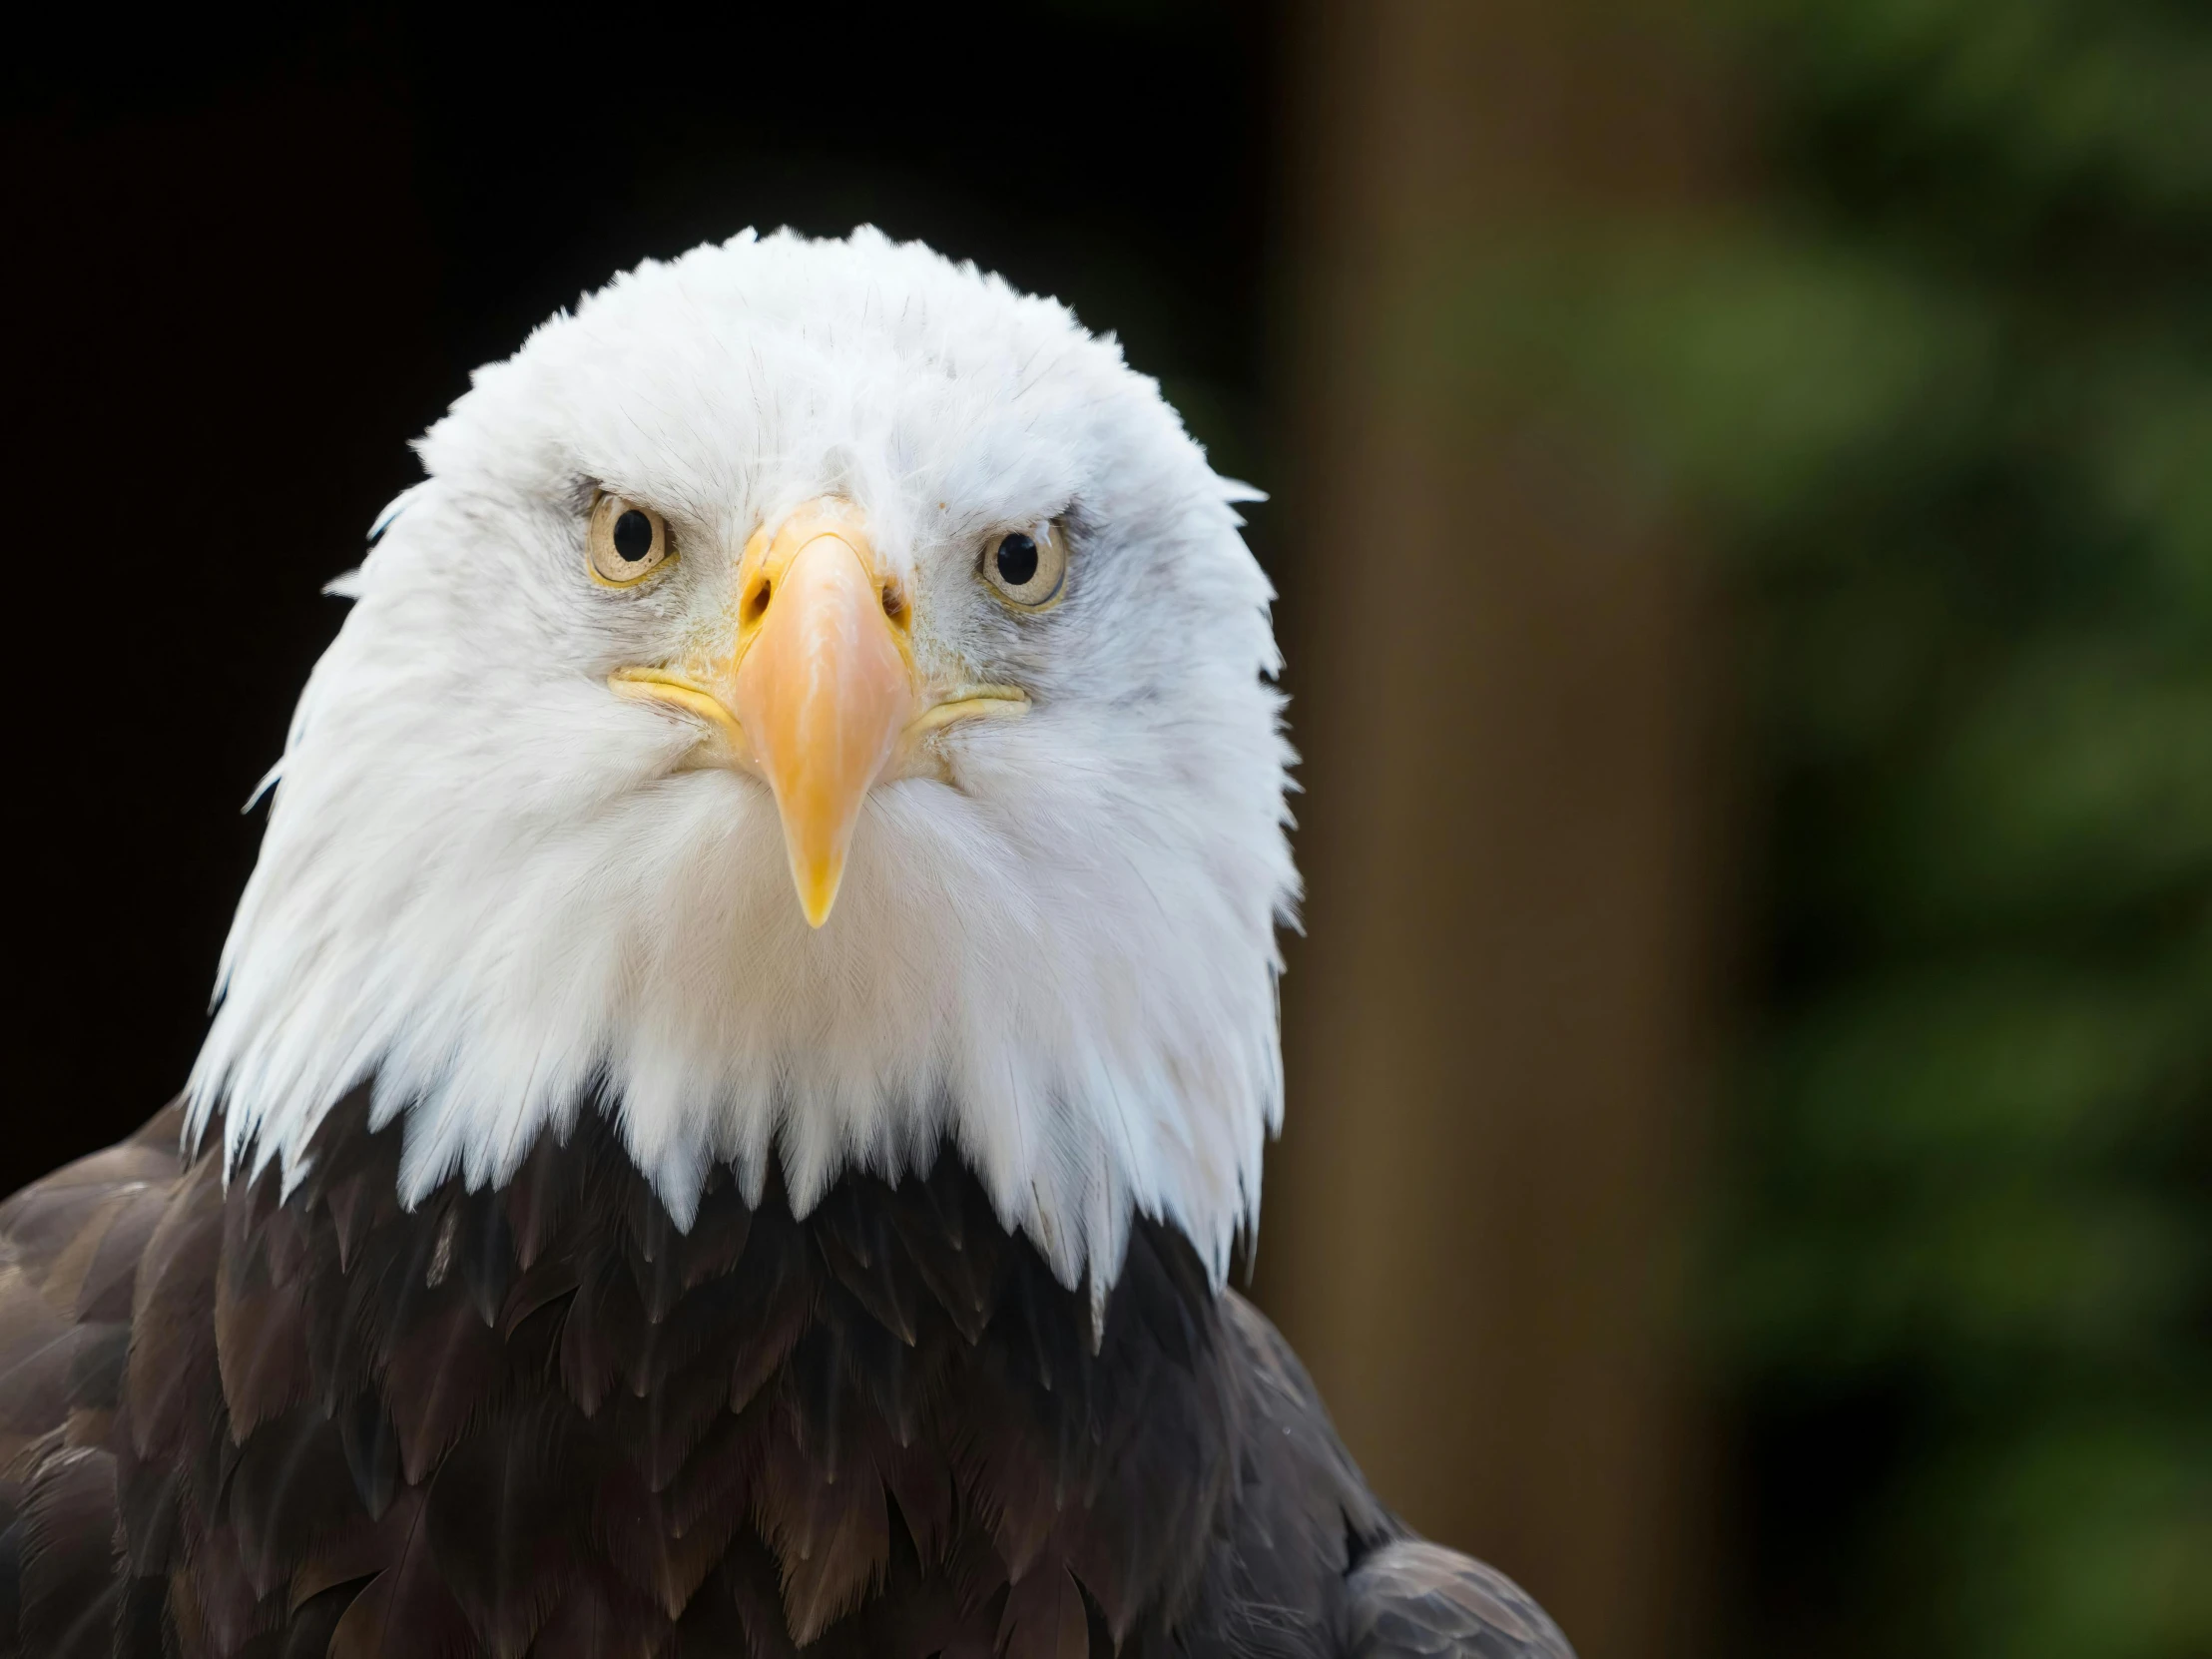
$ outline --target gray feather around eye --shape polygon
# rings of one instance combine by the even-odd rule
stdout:
[[[1349,1577],[1351,1659],[1574,1659],[1573,1650],[1560,1630],[1522,1590],[1503,1574],[1473,1558],[1423,1540],[1409,1539],[1388,1544],[1371,1554]]]

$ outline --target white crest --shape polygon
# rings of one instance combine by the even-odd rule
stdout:
[[[808,1208],[846,1167],[896,1177],[949,1139],[1067,1283],[1111,1284],[1136,1211],[1180,1224],[1222,1277],[1239,1228],[1256,1222],[1263,1141],[1281,1117],[1275,930],[1294,898],[1268,585],[1240,538],[1233,499],[1150,382],[1055,304],[865,230],[842,242],[743,236],[622,276],[489,368],[418,445],[428,475],[386,513],[381,541],[337,589],[356,603],[297,705],[260,857],[224,950],[217,1017],[189,1083],[194,1136],[221,1110],[234,1164],[296,1174],[319,1119],[348,1088],[372,1077],[376,1124],[404,1113],[403,1198],[412,1203],[457,1170],[473,1185],[505,1180],[538,1134],[600,1101],[676,1216],[689,1221],[711,1162],[728,1159],[756,1197],[778,1157],[795,1204]],[[940,648],[1031,691],[1031,715],[946,734],[952,781],[904,778],[869,795],[833,916],[814,932],[796,902],[769,790],[747,775],[679,766],[693,738],[663,713],[610,693],[608,673],[668,651],[727,593],[738,551],[758,526],[829,490],[861,504],[880,554],[904,572]],[[608,593],[585,578],[582,510],[596,484],[653,504],[682,530],[682,568],[640,594]],[[1066,514],[1078,530],[1069,601],[1045,617],[1013,617],[983,594],[975,563],[987,531]]]

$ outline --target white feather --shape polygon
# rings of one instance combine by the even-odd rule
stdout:
[[[840,243],[746,236],[623,276],[489,368],[418,445],[427,475],[379,518],[380,539],[342,590],[356,605],[304,689],[281,762],[267,836],[223,953],[217,1016],[189,1084],[195,1137],[221,1108],[233,1165],[297,1172],[319,1118],[353,1084],[374,1077],[376,1122],[404,1114],[403,1198],[412,1203],[456,1170],[474,1185],[509,1177],[535,1135],[602,1101],[673,1213],[687,1221],[716,1159],[758,1193],[774,1157],[803,1209],[846,1168],[897,1176],[949,1137],[1067,1283],[1111,1284],[1137,1211],[1177,1223],[1224,1276],[1238,1229],[1256,1225],[1263,1140],[1281,1121],[1276,928],[1294,901],[1269,585],[1240,539],[1232,503],[1254,494],[1215,476],[1155,387],[1057,305],[865,230]],[[679,768],[693,733],[604,687],[616,667],[664,660],[726,603],[738,551],[756,527],[832,489],[861,503],[878,551],[910,579],[918,652],[1030,690],[1032,713],[951,734],[952,782],[905,779],[872,792],[829,925],[809,930],[792,889],[771,795],[749,776]],[[679,566],[638,594],[608,593],[585,578],[580,504],[595,481],[663,509],[678,533]],[[1011,617],[975,575],[983,535],[1066,512],[1079,526],[1068,602],[1043,617]]]

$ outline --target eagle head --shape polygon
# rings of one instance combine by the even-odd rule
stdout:
[[[189,1086],[195,1135],[219,1120],[233,1165],[299,1175],[321,1116],[352,1088],[371,1088],[373,1124],[401,1123],[405,1201],[459,1172],[473,1186],[507,1180],[536,1139],[604,1111],[681,1224],[720,1165],[758,1198],[773,1164],[802,1212],[845,1169],[896,1177],[953,1147],[1067,1283],[1111,1284],[1135,1212],[1175,1221],[1223,1275],[1238,1231],[1256,1220],[1262,1142],[1281,1117],[1276,930],[1294,899],[1269,585],[1239,535],[1241,487],[1217,476],[1153,383],[1056,303],[865,230],[839,242],[746,235],[623,275],[489,367],[417,444],[426,476],[387,508],[362,566],[333,586],[354,604],[297,704],[260,855],[224,951],[216,1017]]]

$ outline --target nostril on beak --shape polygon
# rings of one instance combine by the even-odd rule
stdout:
[[[906,606],[902,590],[896,581],[886,581],[881,588],[881,605],[886,618],[895,624],[903,624],[906,612]]]
[[[742,620],[748,624],[758,623],[768,609],[772,596],[772,584],[764,577],[757,584],[745,602],[742,613]]]

